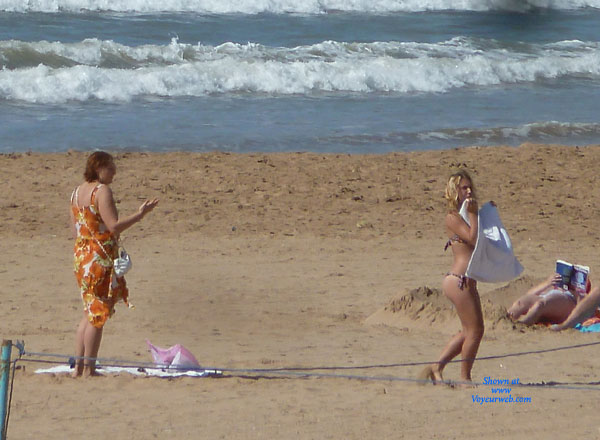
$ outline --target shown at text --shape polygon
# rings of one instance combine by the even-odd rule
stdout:
[[[481,396],[478,394],[472,395],[472,401],[481,405],[485,403],[514,403],[518,404],[523,403],[532,403],[532,397],[516,396],[512,396],[513,389],[518,387],[520,384],[520,379],[500,379],[488,377],[484,377],[483,385],[496,385],[491,387],[491,393],[498,396]]]

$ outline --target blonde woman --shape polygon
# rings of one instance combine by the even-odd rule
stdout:
[[[439,361],[426,368],[423,372],[422,377],[431,379],[434,383],[443,382],[443,370],[450,361],[460,354],[462,358],[461,367],[461,381],[466,382],[472,382],[471,372],[484,331],[483,319],[480,299],[477,289],[476,281],[465,276],[466,270],[476,243],[478,232],[478,205],[476,201],[473,182],[469,174],[463,169],[449,177],[445,192],[445,196],[448,206],[448,212],[445,219],[446,232],[448,237],[446,248],[451,248],[453,255],[453,262],[442,283],[443,293],[454,305],[460,320],[462,328],[460,332],[452,337],[440,355]],[[465,203],[467,222],[458,212]]]

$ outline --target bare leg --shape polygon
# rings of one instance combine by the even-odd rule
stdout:
[[[87,358],[94,358],[92,359],[85,359],[83,373],[86,376],[92,376],[97,375],[96,370],[96,363],[95,359],[97,356],[102,338],[103,328],[96,328],[86,320],[86,325],[84,333],[84,356]]]
[[[566,319],[575,306],[574,301],[563,295],[559,294],[553,294],[545,298],[542,298],[533,305],[527,313],[520,321],[522,324],[530,325],[541,322],[560,323]]]
[[[552,330],[560,331],[561,330],[574,327],[576,324],[580,323],[593,316],[596,310],[600,305],[600,286],[594,289],[584,298],[577,304],[565,321],[560,324],[552,326]]]
[[[84,337],[86,325],[88,322],[85,312],[79,324],[76,332],[75,349],[76,362],[75,363],[75,368],[72,374],[72,377],[78,377],[83,374],[84,360],[80,357],[84,356]]]
[[[475,282],[472,280],[468,280],[466,285],[461,290],[458,286],[458,281],[455,277],[447,276],[443,283],[443,289],[444,293],[451,301],[455,306],[462,325],[462,330],[451,339],[443,351],[437,364],[434,364],[431,368],[434,375],[442,379],[442,371],[446,364],[460,353],[463,360],[461,364],[461,380],[471,382],[471,372],[478,349],[480,343],[483,336],[484,328],[480,299],[477,291]]]
[[[509,316],[512,320],[516,320],[524,314],[526,314],[539,298],[540,297],[534,294],[527,293],[514,302],[511,306],[507,311]]]
[[[461,378],[466,381],[471,381],[471,372],[484,332],[484,328],[483,315],[479,296],[475,282],[470,280],[468,283],[467,299],[465,300],[463,295],[459,295],[459,301],[455,303],[459,317],[463,326],[463,333],[465,337],[461,353],[463,361],[461,365]]]
[[[434,383],[443,381],[443,377],[442,372],[446,365],[450,361],[461,353],[465,338],[462,331],[453,336],[442,352],[439,359],[438,363],[434,364],[430,367],[431,371],[432,379]]]

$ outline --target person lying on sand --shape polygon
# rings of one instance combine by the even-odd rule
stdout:
[[[508,315],[512,319],[528,325],[539,323],[544,323],[557,324],[563,322],[569,315],[575,307],[581,295],[576,292],[573,288],[564,289],[562,286],[562,278],[560,274],[554,273],[548,277],[545,281],[536,286],[532,287],[527,293],[514,302],[508,310]]]
[[[551,275],[543,282],[533,287],[524,295],[515,301],[508,310],[508,316],[513,320],[529,325],[540,323],[553,324],[560,324],[566,321],[580,301],[584,300],[588,295],[583,295],[571,287],[563,288],[562,283],[562,278],[560,274],[556,273]],[[591,284],[588,279],[586,292],[590,293]]]

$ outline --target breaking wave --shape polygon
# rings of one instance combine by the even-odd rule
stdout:
[[[432,44],[391,42],[351,43],[330,41],[295,48],[269,47],[254,43],[242,44],[227,43],[217,46],[180,44],[175,38],[167,45],[126,46],[114,42],[90,39],[77,43],[3,41],[0,47],[0,100],[53,104],[74,101],[100,100],[111,102],[127,101],[139,97],[172,97],[213,95],[217,94],[282,96],[289,95],[325,96],[332,94],[370,94],[443,93],[452,89],[542,82],[559,78],[596,79],[600,76],[600,43],[593,42],[569,41],[547,44],[502,44],[495,41],[457,37],[445,42]]]
[[[600,0],[416,0],[237,0],[233,1],[209,0],[1,0],[0,11],[25,13],[30,12],[66,12],[71,13],[92,12],[122,12],[145,13],[176,12],[190,12],[204,14],[257,14],[261,13],[284,14],[290,13],[307,14],[317,14],[341,12],[376,14],[403,12],[442,11],[447,10],[470,11],[528,11],[542,8],[564,10],[587,8],[600,8]]]

